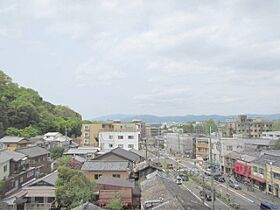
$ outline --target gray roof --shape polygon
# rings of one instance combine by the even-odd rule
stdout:
[[[30,158],[36,157],[38,156],[45,155],[49,153],[49,151],[41,147],[37,146],[31,146],[33,147],[29,147],[17,149],[17,151],[26,155]]]
[[[111,153],[124,158],[128,160],[133,162],[137,162],[140,158],[140,156],[139,155],[134,153],[118,147],[106,153],[95,158],[97,160],[102,157],[107,155]]]
[[[36,180],[30,184],[30,186],[34,186],[39,182],[44,182],[52,186],[55,186],[55,183],[58,177],[58,171],[55,171],[41,178]]]
[[[280,156],[278,155],[279,156],[266,154],[263,155],[257,159],[251,162],[261,165],[263,165],[272,163],[272,165],[280,167]]]
[[[130,181],[119,178],[112,177],[108,176],[101,176],[101,178],[100,176],[96,182],[96,184],[103,185],[117,186],[121,187],[134,188],[134,183],[131,183]]]
[[[86,160],[86,159],[80,156],[76,155],[74,156],[73,157],[73,158],[81,163],[85,162]]]
[[[72,148],[70,149],[63,154],[70,155],[76,155],[74,154],[82,155],[93,154],[97,152],[97,149],[82,149],[76,148]]]
[[[6,136],[0,139],[0,143],[17,143],[22,140],[26,138],[23,137],[13,136]]]
[[[89,202],[87,202],[79,206],[72,209],[70,210],[102,210],[104,209],[100,207],[93,204]]]
[[[141,203],[143,206],[145,202],[149,201],[158,200],[162,202],[159,205],[154,207],[154,209],[168,210],[172,209],[181,210],[189,209],[198,210],[207,210],[211,209],[202,204],[200,200],[195,197],[192,193],[179,187],[174,181],[156,175],[146,180],[141,183],[141,189],[142,195],[141,199]]]
[[[245,144],[258,145],[270,146],[275,144],[277,140],[265,139],[244,139],[244,142]]]
[[[145,156],[144,152],[134,149],[130,149],[129,151],[134,153],[143,158],[145,158]]]
[[[127,171],[129,167],[129,165],[128,161],[104,161],[92,160],[94,161],[90,161],[84,162],[84,163],[81,169],[83,171]]]
[[[2,150],[1,152],[0,150],[0,162],[5,162],[11,160],[13,160],[17,162],[18,161],[24,158],[25,157],[27,156],[23,154],[18,152],[6,150]]]

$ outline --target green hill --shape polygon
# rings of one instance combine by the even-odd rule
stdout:
[[[48,102],[44,101],[42,97],[35,91],[31,89],[22,87],[12,81],[13,80],[2,71],[0,71],[0,138],[5,135],[14,135],[27,137],[43,134],[50,131],[58,131],[64,134],[65,128],[67,128],[69,136],[80,136],[80,131],[82,119],[80,114],[67,107],[59,105],[54,105]]]

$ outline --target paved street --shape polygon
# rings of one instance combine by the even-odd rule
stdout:
[[[258,191],[254,192],[247,191],[246,187],[244,185],[242,190],[236,190],[228,187],[226,183],[221,183],[214,181],[215,190],[223,195],[228,194],[230,198],[233,203],[237,203],[244,209],[250,210],[254,210],[259,209],[261,202],[266,201],[272,202],[272,198],[264,193]],[[175,166],[191,169],[196,169],[202,174],[204,173],[201,168],[200,168],[193,163],[192,160],[184,159],[177,160],[175,157],[165,154],[160,157],[150,154],[152,159],[157,160],[161,162],[168,161],[166,162],[171,163]],[[192,181],[187,181],[183,187],[192,192],[199,197],[199,192],[201,188],[198,184]],[[216,209],[230,209],[225,203],[218,199],[215,203]],[[210,177],[205,176],[205,182],[210,185]],[[274,203],[278,205],[280,204],[280,199],[273,199]],[[211,202],[205,202],[209,207],[213,207]],[[202,176],[196,176],[201,179],[202,179]]]

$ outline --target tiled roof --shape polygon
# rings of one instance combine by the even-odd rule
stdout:
[[[17,162],[18,161],[24,158],[25,157],[27,156],[23,154],[18,152],[6,150],[2,150],[1,152],[0,150],[0,162],[5,162],[9,160],[13,160]]]
[[[31,146],[33,147],[29,147],[17,149],[17,153],[18,152],[22,153],[26,155],[30,158],[36,157],[38,156],[45,155],[49,153],[49,151],[41,147],[37,146]]]
[[[181,188],[173,181],[156,175],[146,180],[141,183],[141,189],[142,193],[141,202],[142,206],[144,206],[145,202],[158,200],[159,204],[152,209],[170,210],[172,209],[181,210],[189,209],[196,210],[209,210],[209,208],[205,206],[192,194],[188,191]]]
[[[269,146],[274,145],[277,140],[265,139],[244,139],[244,143],[247,144],[256,145],[260,145]]]
[[[104,209],[100,207],[93,204],[89,202],[87,202],[79,206],[72,209],[70,210],[102,210]]]
[[[70,155],[78,154],[80,155],[93,154],[97,152],[97,149],[84,149],[76,148],[72,148],[70,149],[63,154]]]
[[[140,158],[140,156],[134,153],[118,147],[106,153],[95,158],[97,160],[111,153],[124,158],[127,160],[134,162],[137,162]]]
[[[140,151],[135,149],[130,149],[129,151],[134,153],[143,158],[145,158],[145,154],[142,154],[144,153]]]
[[[255,163],[256,163],[260,165],[263,165],[272,163],[273,166],[277,166],[280,167],[280,156],[271,155],[267,154],[265,154],[263,155],[257,159],[252,162]]]
[[[58,177],[58,172],[56,171],[53,172],[41,178],[36,180],[30,184],[30,186],[34,186],[38,183],[40,182],[44,182],[52,186],[55,186],[55,183]]]
[[[26,138],[22,137],[12,136],[6,136],[0,139],[0,143],[17,143]]]
[[[86,161],[86,159],[80,156],[76,155],[73,157],[73,158],[79,162],[82,163]]]
[[[96,182],[96,184],[103,185],[117,186],[121,187],[134,188],[134,184],[129,181],[119,178],[112,177],[108,176],[101,176]]]
[[[127,171],[129,166],[129,165],[128,161],[104,161],[92,160],[94,161],[90,161],[84,162],[84,163],[81,169],[83,171]]]

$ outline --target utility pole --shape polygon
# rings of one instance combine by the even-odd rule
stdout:
[[[212,199],[212,209],[215,210],[215,196],[214,181],[214,173],[213,175],[214,171],[213,165],[212,154],[212,148],[211,133],[211,127],[210,125],[209,132],[209,139],[210,147],[210,151],[209,156],[210,154],[210,159],[211,175],[211,183]]]
[[[147,138],[145,136],[145,148],[146,152],[145,150],[146,162],[148,160],[147,147]]]

